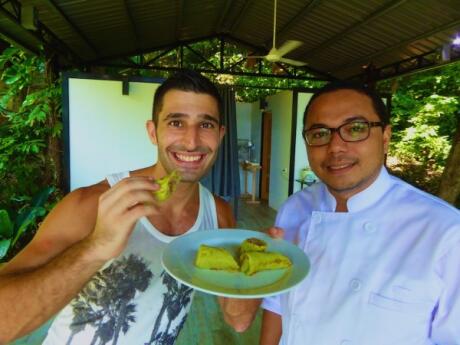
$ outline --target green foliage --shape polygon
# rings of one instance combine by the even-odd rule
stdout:
[[[8,208],[17,209],[21,207],[21,200],[25,197],[33,195],[43,188],[43,173],[47,168],[46,164],[47,144],[50,137],[56,137],[60,135],[62,127],[60,122],[49,127],[49,118],[53,112],[60,113],[61,90],[60,85],[47,83],[44,71],[46,62],[40,57],[32,56],[16,48],[10,48],[6,49],[0,57],[1,80],[6,84],[0,95],[0,208]]]
[[[460,115],[460,64],[458,63],[432,71],[425,72],[381,83],[378,88],[389,93],[396,88],[392,100],[392,116],[393,136],[390,148],[390,168],[404,179],[432,193],[436,193],[440,177],[445,166]]]
[[[46,203],[49,197],[54,190],[54,187],[46,187],[35,196],[27,203],[11,218],[7,210],[1,209],[0,212],[0,262],[3,258],[7,259],[12,255],[8,255],[10,250],[15,249],[19,239],[28,231],[34,229],[37,225],[37,220],[42,217],[47,213]]]
[[[0,248],[0,257],[4,256],[9,248],[9,254],[23,246],[31,236],[25,236],[33,233],[36,229],[37,223],[44,215],[51,205],[44,202],[43,198],[48,199],[49,194],[56,190],[48,185],[54,182],[45,176],[50,173],[48,145],[50,138],[59,137],[63,126],[59,120],[61,97],[61,86],[57,83],[48,82],[45,72],[45,62],[42,57],[30,55],[16,48],[11,47],[6,49],[0,57],[1,79],[3,83],[0,87],[0,207],[1,211]],[[14,220],[13,230],[9,230],[7,216]],[[13,236],[7,235],[13,231]],[[57,121],[51,117],[58,117]]]

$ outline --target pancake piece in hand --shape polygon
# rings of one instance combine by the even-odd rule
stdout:
[[[195,266],[199,268],[216,270],[235,271],[239,271],[239,265],[230,253],[226,249],[218,247],[214,247],[205,245],[200,245],[199,249],[196,255],[195,262]]]
[[[167,200],[170,196],[175,190],[181,178],[179,171],[174,170],[169,174],[155,181],[160,187],[158,190],[153,192],[154,196],[155,196],[156,200],[161,202]]]
[[[289,258],[283,254],[272,252],[246,252],[240,256],[241,262],[241,266],[240,270],[247,275],[252,275],[260,271],[287,268],[291,266],[292,264]]]

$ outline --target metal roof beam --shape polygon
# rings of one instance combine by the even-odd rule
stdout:
[[[430,57],[438,54],[440,50],[435,50],[430,52],[429,52],[387,65],[377,68],[373,71],[374,81],[379,81],[412,74],[443,67],[450,64],[460,62],[460,54],[457,56],[446,62],[438,62],[435,58],[429,59]],[[355,80],[365,75],[365,73],[360,73],[346,79]]]
[[[224,24],[230,9],[231,8],[232,0],[227,0],[223,8],[222,14],[216,24],[214,32],[220,33],[223,32],[224,26]]]
[[[307,59],[315,55],[340,39],[347,35],[357,31],[374,20],[389,12],[398,7],[408,0],[397,0],[389,3],[383,6],[376,11],[372,13],[361,21],[356,24],[349,27],[343,31],[335,35],[329,39],[308,51],[307,54],[303,55],[303,59]]]
[[[458,19],[448,23],[429,31],[427,31],[422,34],[406,39],[384,49],[353,61],[343,66],[340,66],[328,72],[332,73],[339,72],[348,68],[370,62],[370,60],[380,55],[382,55],[392,51],[400,47],[407,45],[424,38],[429,37],[443,31],[447,30],[454,29],[460,25],[460,19]]]
[[[179,42],[173,45],[167,45],[149,49],[151,50],[146,49],[144,53],[150,53],[162,50],[167,50],[160,53],[143,65],[149,65],[158,60],[172,50],[184,46],[189,46],[190,44],[206,40],[217,39],[221,40],[221,44],[227,42],[232,42],[238,46],[247,48],[248,49],[252,49],[257,52],[266,52],[266,48],[259,47],[228,35],[223,35],[219,36],[213,36],[203,37],[196,39]],[[318,76],[316,80],[335,80],[336,78],[329,74],[307,66],[298,69],[298,71],[303,71]],[[87,64],[96,66],[111,63],[111,60],[119,58],[128,55],[136,55],[136,51],[131,54],[124,54],[120,56],[109,56],[104,58],[88,61]],[[221,71],[221,73],[227,73],[228,67],[226,70],[213,65],[215,71]],[[243,58],[232,67],[234,67],[246,59]],[[259,59],[259,69],[262,67]],[[197,52],[194,52],[188,47],[194,54]],[[145,68],[151,68],[150,65]],[[313,76],[311,79],[315,79]],[[124,68],[125,66],[120,66]]]
[[[211,67],[215,69],[217,69],[215,65],[213,64],[208,60],[201,54],[194,49],[189,45],[183,45],[195,55],[200,58],[200,59]]]
[[[184,1],[182,0],[177,0],[176,3],[177,3],[176,20],[175,37],[176,41],[179,41],[181,37],[181,30],[183,22],[183,15]]]
[[[156,56],[147,61],[146,64],[148,65],[158,60],[169,53],[173,50],[177,48],[178,47],[175,47],[167,49]]]
[[[248,72],[244,72],[227,70],[221,71],[223,70],[214,69],[194,68],[194,70],[202,73],[219,74],[225,73],[226,74],[242,76],[260,77],[277,78],[289,79],[298,80],[303,80],[326,81],[322,79],[310,76],[294,75],[289,76],[283,75],[277,75],[264,73]],[[118,64],[109,63],[105,64],[96,65],[94,66],[111,67],[124,68],[147,69],[152,70],[173,71],[177,71],[182,69],[179,67],[150,66],[144,66],[138,65],[134,66],[130,64],[125,65],[123,64]]]
[[[85,42],[85,43],[92,51],[94,53],[98,54],[99,52],[98,50],[93,43],[90,42],[90,41],[83,33],[68,17],[62,10],[61,8],[56,5],[55,0],[40,0],[42,1],[48,5],[50,9],[62,19],[71,29],[74,33],[76,35]]]
[[[232,25],[231,24],[230,31],[232,32],[236,31],[239,26],[245,17],[247,13],[249,8],[254,4],[254,0],[246,0],[246,2],[242,9],[241,10],[238,16]]]
[[[40,55],[41,51],[41,47],[53,49],[65,56],[63,57],[69,61],[73,60],[76,64],[81,62],[81,60],[75,52],[67,46],[49,29],[45,25],[38,20],[36,24],[36,30],[32,31],[23,27],[21,23],[21,4],[16,0],[7,0],[0,3],[0,18],[6,19],[8,24],[6,27],[0,25],[0,36],[6,41],[36,55]],[[11,6],[11,10],[4,9],[6,5]],[[16,34],[15,30],[19,31]]]
[[[42,37],[48,36],[47,45],[53,49],[58,50],[62,53],[67,55],[65,58],[78,64],[82,64],[82,59],[77,53],[58,38],[50,29],[46,27],[43,23],[39,22],[38,25],[38,29],[40,30]]]
[[[321,1],[322,0],[311,0],[308,4],[301,9],[288,23],[279,30],[276,33],[278,39],[287,33],[295,26],[307,16]],[[270,47],[272,46],[273,36],[272,36],[265,42],[265,46],[269,46]]]
[[[45,42],[34,33],[24,28],[19,22],[19,18],[15,18],[13,14],[9,11],[4,8],[2,3],[0,6],[0,18],[6,19],[9,25],[11,25],[13,29],[12,31],[4,29],[6,28],[0,25],[0,35],[7,41],[21,47],[27,51],[35,54],[39,54],[39,46],[44,44]],[[21,34],[16,35],[13,30],[18,30]],[[27,42],[21,37],[26,37],[26,39],[33,42]]]
[[[139,35],[138,30],[137,28],[131,12],[127,2],[127,0],[123,0],[123,5],[125,12],[126,16],[128,20],[131,31],[134,38],[135,43],[136,47],[140,48],[139,39]]]
[[[346,64],[342,65],[330,70],[330,73],[334,73],[338,71],[342,70],[361,64],[370,62],[370,60],[374,58],[392,51],[398,48],[412,43],[417,41],[431,36],[444,31],[452,29],[456,29],[460,24],[460,20],[458,19],[431,30],[402,41],[398,42],[379,51],[360,58]]]
[[[267,53],[268,52],[266,48],[255,46],[249,43],[239,39],[232,36],[227,35],[226,37],[228,41],[232,41],[239,45],[244,47],[248,47],[255,50],[257,52]],[[318,70],[309,66],[305,66],[301,68],[313,74],[320,76],[325,80],[334,80],[337,79],[330,74],[326,72]]]

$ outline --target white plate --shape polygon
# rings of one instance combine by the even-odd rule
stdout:
[[[243,298],[255,298],[266,297],[288,291],[297,285],[307,276],[310,266],[308,258],[305,253],[292,243],[279,239],[274,239],[263,233],[254,231],[238,229],[218,229],[206,231],[198,231],[180,237],[170,242],[164,251],[162,258],[163,267],[172,277],[186,285],[201,291],[220,296]],[[253,276],[248,276],[240,272],[228,272],[195,268],[194,262],[197,251],[201,244],[225,248],[235,255],[238,248],[242,241],[252,237],[263,239],[267,244],[267,251],[281,253],[287,256],[293,264],[290,268],[257,272]]]

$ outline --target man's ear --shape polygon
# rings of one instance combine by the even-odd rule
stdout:
[[[221,143],[226,133],[226,127],[222,125],[221,127],[220,125],[219,134],[219,143]]]
[[[157,145],[158,141],[157,139],[156,126],[153,120],[148,120],[146,123],[146,127],[148,136],[151,142],[155,145]]]
[[[383,132],[383,143],[384,153],[387,154],[388,154],[389,146],[391,138],[392,132],[392,130],[391,125],[388,124],[385,128]]]

